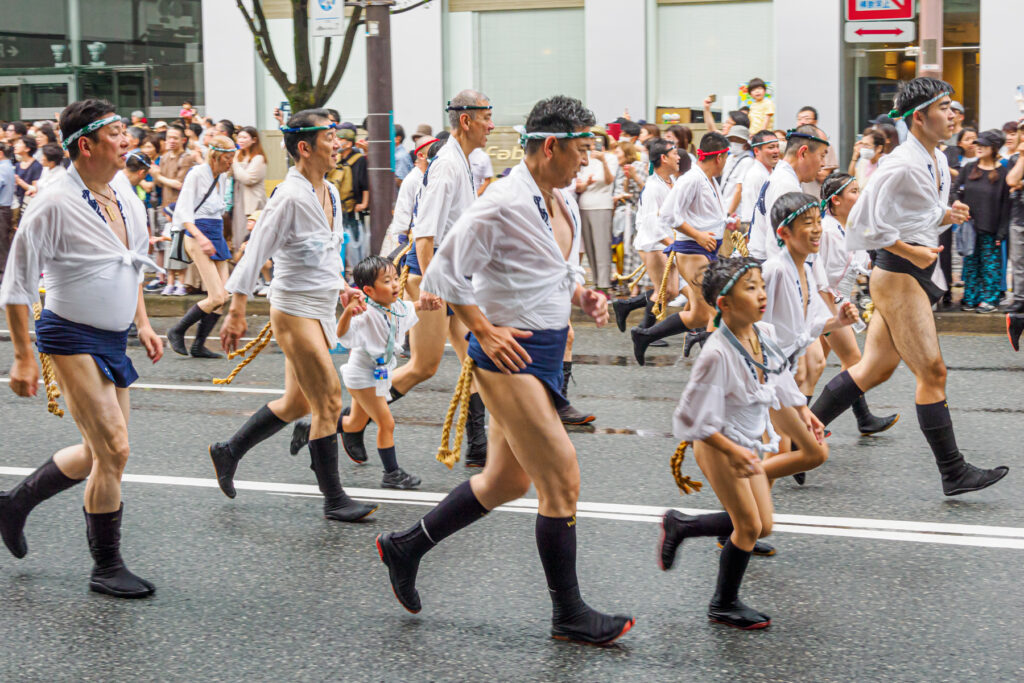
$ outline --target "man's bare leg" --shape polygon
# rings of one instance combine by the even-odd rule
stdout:
[[[918,283],[909,275],[876,269],[871,278],[871,294],[876,306],[876,314],[872,320],[863,358],[847,372],[842,373],[829,383],[813,410],[827,424],[822,414],[830,421],[852,404],[858,395],[889,377],[901,358],[915,375],[916,383],[915,399],[919,424],[932,450],[942,477],[943,491],[948,496],[982,489],[993,484],[1006,475],[1008,468],[1002,466],[987,470],[978,468],[965,462],[957,447],[945,393],[946,367],[942,358],[930,302]],[[879,325],[874,319],[880,316]]]
[[[552,637],[606,645],[626,632],[635,622],[629,617],[604,615],[589,608],[580,596],[576,574],[576,505],[579,489],[579,471],[575,451],[557,415],[552,400],[541,383],[530,375],[504,375],[477,370],[475,374],[485,401],[493,411],[488,463],[482,472],[458,487],[443,501],[407,532],[377,536],[377,546],[390,574],[396,597],[409,611],[418,612],[421,604],[414,584],[420,558],[439,541],[483,516],[487,511],[525,494],[532,480],[538,491],[537,541],[553,604]]]

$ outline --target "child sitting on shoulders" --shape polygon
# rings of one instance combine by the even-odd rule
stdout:
[[[402,338],[418,320],[415,310],[420,305],[400,300],[399,274],[392,262],[379,256],[369,256],[357,264],[353,270],[354,285],[366,296],[365,302],[354,296],[345,308],[338,321],[337,333],[341,344],[350,350],[348,362],[340,368],[343,381],[353,400],[351,411],[343,417],[341,435],[346,454],[360,465],[368,460],[362,445],[362,432],[369,419],[377,424],[377,447],[384,469],[381,487],[406,490],[419,487],[421,479],[402,470],[397,463],[394,441],[394,421],[387,402],[391,385],[391,372],[397,365],[397,354]]]

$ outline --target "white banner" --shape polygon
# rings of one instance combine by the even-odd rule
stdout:
[[[344,0],[310,0],[310,36],[317,37],[339,36],[344,34]]]

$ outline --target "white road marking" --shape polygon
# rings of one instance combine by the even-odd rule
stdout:
[[[896,541],[993,548],[1024,549],[1024,528],[877,519],[776,514],[774,528],[776,532]],[[577,517],[659,524],[665,507],[607,503],[579,502]],[[362,488],[345,489],[354,498],[365,501],[421,506],[433,506],[448,494],[442,493]],[[317,487],[313,485],[238,480],[234,482],[237,490],[257,491],[277,495],[321,497]],[[125,474],[123,478],[125,482],[218,489],[217,481],[213,479],[159,475]],[[537,499],[523,498],[499,507],[496,511],[537,514]],[[32,468],[0,466],[0,475],[24,476],[32,472]],[[687,514],[702,514],[718,510],[675,508]]]

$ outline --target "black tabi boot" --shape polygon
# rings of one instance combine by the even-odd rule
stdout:
[[[821,394],[811,407],[811,411],[826,427],[856,402],[864,393],[857,385],[847,371],[843,371],[827,383]]]
[[[1008,472],[1007,466],[1000,466],[990,469],[981,469],[966,462],[958,449],[947,403],[942,401],[935,403],[916,406],[920,427],[932,451],[941,476],[944,495],[951,496],[984,489],[1005,477]]]
[[[1009,313],[1006,320],[1007,328],[1007,334],[1012,347],[1016,353],[1020,351],[1020,339],[1024,331],[1024,312]]]
[[[702,348],[711,334],[708,330],[705,329],[701,330],[693,330],[688,332],[684,339],[684,357],[689,357],[691,351],[694,345],[698,345]]]
[[[472,468],[481,468],[486,465],[487,451],[487,435],[485,423],[485,409],[484,404],[478,393],[470,394],[468,419],[466,425],[466,434],[468,441],[468,450],[465,460],[465,467]]]
[[[365,427],[361,430],[348,432],[343,429],[343,419],[351,413],[351,406],[348,406],[343,409],[338,421],[337,429],[342,438],[342,445],[348,457],[357,464],[365,464],[368,460],[368,455],[365,448],[364,437]]]
[[[576,572],[576,517],[554,518],[537,514],[535,532],[537,547],[547,580],[548,588],[552,603],[552,624],[551,635],[555,639],[602,646],[609,645],[630,630],[636,621],[630,616],[604,614],[589,607],[581,597]]]
[[[679,547],[686,538],[708,536],[727,536],[733,532],[733,524],[727,512],[712,513],[696,516],[687,515],[675,510],[669,510],[663,515],[657,556],[659,567],[663,571],[667,571],[673,566],[676,553]]]
[[[210,313],[205,313],[198,323],[196,337],[191,346],[190,351],[191,356],[197,358],[216,359],[223,358],[223,354],[208,350],[205,345],[208,336],[213,330],[221,316],[219,313],[212,312]]]
[[[643,328],[635,327],[630,330],[634,349],[634,355],[639,365],[645,365],[644,356],[647,348],[653,342],[673,335],[680,334],[688,330],[678,314],[671,314],[667,317],[650,328]]]
[[[120,534],[123,505],[115,512],[94,514],[83,511],[85,515],[89,547],[94,563],[89,586],[92,591],[122,598],[141,598],[151,596],[155,591],[155,586],[150,582],[135,575],[127,569],[120,554]]]
[[[852,405],[852,409],[857,421],[859,432],[863,435],[871,435],[883,432],[892,427],[899,419],[899,414],[895,414],[883,417],[874,416],[870,411],[863,393]]]
[[[390,395],[388,402],[389,405],[395,402],[405,395],[398,391],[392,386],[389,391]]]
[[[31,510],[41,502],[83,481],[72,479],[63,474],[51,458],[10,490],[5,492],[0,492],[0,535],[9,551],[17,558],[23,558],[28,552],[27,542],[23,532],[25,523]]]
[[[655,304],[651,299],[654,293],[654,290],[648,290],[645,294],[646,298],[645,311],[640,327],[644,329],[650,328],[658,323],[658,319],[653,312],[653,308]],[[654,340],[647,345],[658,348],[667,347],[668,343],[663,340]]]
[[[465,481],[450,492],[447,497],[409,529],[399,533],[387,533],[376,536],[376,546],[382,561],[388,568],[390,581],[395,597],[405,609],[412,613],[418,613],[421,609],[421,602],[415,584],[420,560],[424,554],[444,539],[486,515],[489,511],[481,505],[473,493],[469,481]]]
[[[309,443],[309,434],[311,427],[311,416],[305,416],[295,421],[289,447],[289,452],[292,456],[296,456]]]
[[[751,552],[752,555],[766,557],[770,557],[775,555],[777,551],[772,545],[761,540],[757,540]],[[729,539],[729,535],[722,535],[717,540],[718,549],[723,549],[726,543]]]
[[[189,355],[188,351],[185,345],[185,335],[188,329],[194,324],[200,321],[204,315],[204,311],[195,303],[177,323],[167,330],[166,335],[170,346],[175,353],[185,356]]]
[[[287,423],[279,419],[271,410],[268,405],[264,405],[250,417],[236,433],[226,442],[213,443],[208,449],[217,475],[218,486],[230,498],[234,498],[237,494],[232,480],[239,461],[252,447],[273,435],[285,427]]]
[[[588,424],[596,419],[593,414],[587,414],[578,410],[570,404],[568,404],[556,410],[563,425],[568,425],[575,426]],[[569,381],[573,379],[572,370],[572,361],[563,361],[563,377],[562,392],[563,396],[568,397],[568,389]]]
[[[729,540],[722,549],[716,591],[709,605],[708,616],[711,621],[744,630],[753,630],[767,628],[771,623],[770,617],[749,607],[739,600],[738,595],[739,588],[748,565],[751,553],[738,548]]]
[[[374,512],[379,506],[375,504],[371,505],[351,500],[342,488],[338,466],[338,443],[337,434],[310,440],[308,444],[312,463],[311,467],[315,473],[319,488],[324,497],[324,517],[335,521],[354,522],[362,519]]]
[[[636,296],[625,299],[619,299],[612,301],[612,307],[614,312],[616,324],[620,332],[625,332],[628,317],[631,312],[640,308],[644,308],[647,303],[647,296],[645,292]]]

